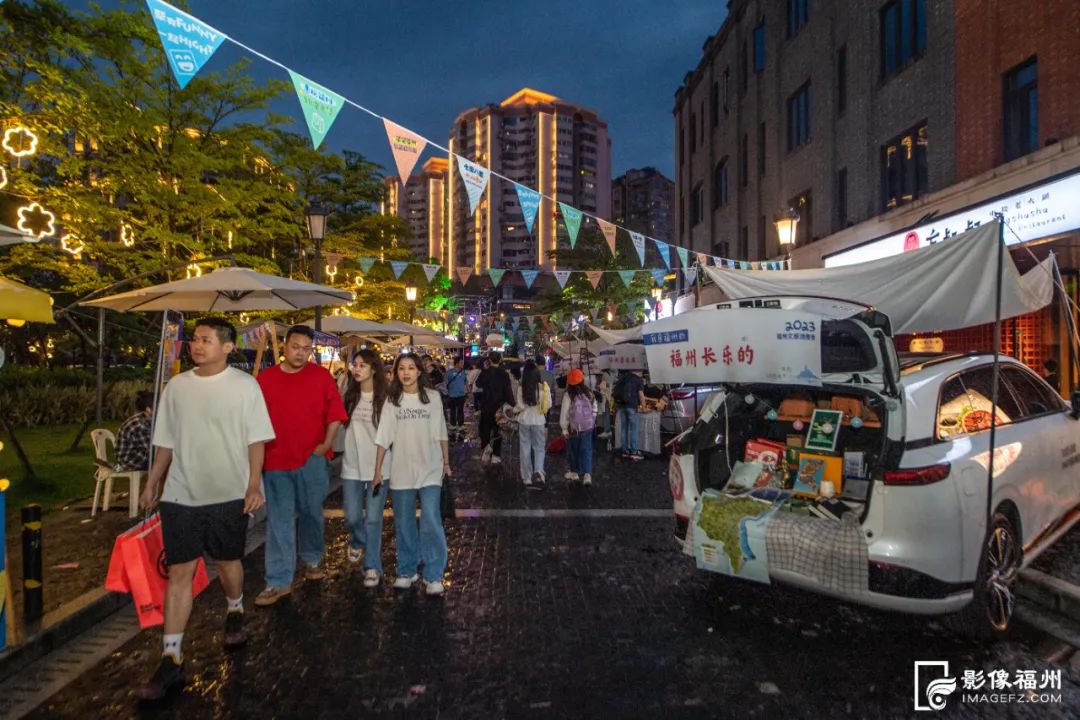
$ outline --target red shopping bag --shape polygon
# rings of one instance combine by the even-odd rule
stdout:
[[[553,438],[549,443],[547,448],[547,452],[552,453],[561,453],[566,449],[567,441],[566,436],[560,435]]]
[[[162,531],[159,517],[155,516],[143,526],[140,532],[133,534],[126,533],[119,540],[123,571],[139,618],[140,627],[144,628],[162,624],[165,596],[168,584],[168,568],[164,552]],[[210,583],[203,559],[199,558],[192,586],[193,597],[197,597]]]
[[[130,593],[130,586],[125,568],[122,547],[127,540],[140,534],[145,530],[149,528],[152,523],[160,523],[160,517],[157,513],[145,519],[123,533],[116,538],[108,567],[105,588],[115,592]]]

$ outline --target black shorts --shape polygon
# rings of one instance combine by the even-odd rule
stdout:
[[[243,559],[249,517],[243,512],[244,503],[243,499],[217,504],[194,506],[165,502],[160,503],[160,510],[164,548],[166,560],[170,565],[194,561],[206,554],[215,560],[228,561]]]

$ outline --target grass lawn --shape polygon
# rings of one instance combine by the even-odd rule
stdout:
[[[94,475],[93,446],[88,432],[95,427],[104,427],[116,432],[120,423],[104,422],[99,425],[92,424],[83,437],[76,452],[67,452],[80,426],[71,425],[15,430],[15,434],[26,453],[37,477],[36,483],[27,482],[10,439],[0,432],[4,447],[0,454],[0,478],[8,478],[12,483],[7,493],[8,515],[29,503],[40,503],[46,511],[71,500],[92,495],[95,487]]]

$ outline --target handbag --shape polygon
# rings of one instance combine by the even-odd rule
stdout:
[[[552,439],[549,443],[547,448],[547,452],[552,453],[561,453],[566,449],[567,441],[566,436],[560,435]]]
[[[444,475],[442,479],[441,502],[441,515],[443,519],[455,518],[454,495],[451,486],[451,475]]]
[[[160,515],[156,514],[120,536],[115,541],[106,581],[106,589],[131,593],[141,628],[163,624],[165,595],[168,585],[169,569],[165,557]],[[192,596],[196,597],[210,584],[203,559],[199,557],[193,579]]]

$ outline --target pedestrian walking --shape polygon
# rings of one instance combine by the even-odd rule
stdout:
[[[364,572],[363,585],[370,588],[378,586],[382,575],[381,550],[383,518],[386,501],[386,483],[373,484],[377,450],[375,437],[388,392],[387,382],[382,360],[376,352],[370,349],[361,349],[353,354],[350,364],[350,380],[344,396],[344,403],[347,416],[341,474],[345,523],[348,529],[347,561],[354,565],[363,561]],[[388,452],[382,466],[382,480],[388,480],[392,460]]]
[[[621,435],[616,438],[617,450],[622,456],[635,461],[645,458],[637,449],[638,431],[638,407],[645,402],[643,371],[639,369],[623,372],[617,381],[612,393],[615,400],[618,417],[621,423]]]
[[[547,383],[542,380],[540,371],[534,361],[530,360],[523,365],[521,385],[517,391],[515,413],[517,417],[520,448],[520,469],[522,481],[527,488],[541,489],[545,486],[546,478],[544,467],[547,441],[546,414],[551,405],[551,391]]]
[[[478,414],[480,407],[480,401],[482,393],[482,389],[475,384],[482,371],[482,365],[486,366],[486,360],[477,359],[472,362],[467,374],[467,393],[472,396],[474,412]]]
[[[439,395],[430,388],[419,357],[413,352],[397,356],[394,366],[394,378],[375,438],[377,449],[373,478],[376,486],[382,485],[383,468],[388,452],[393,449],[394,459],[389,475],[397,551],[397,577],[394,583],[395,589],[409,589],[420,577],[417,571],[421,559],[427,595],[441,595],[444,591],[443,578],[448,558],[446,538],[442,523],[441,498],[443,478],[452,475],[449,463],[447,431]],[[421,509],[419,532],[415,513],[418,496]]]
[[[466,399],[468,379],[467,374],[463,367],[463,359],[455,358],[451,369],[447,371],[446,376],[447,395],[449,407],[449,425],[451,430],[459,430],[464,427],[464,408]]]
[[[189,349],[195,369],[177,375],[167,384],[161,396],[152,440],[157,449],[139,504],[148,511],[160,499],[159,508],[165,559],[170,570],[164,610],[164,644],[161,662],[149,682],[138,693],[142,699],[157,699],[184,683],[182,641],[193,603],[192,584],[198,560],[206,554],[215,559],[227,606],[223,643],[228,650],[245,644],[247,636],[243,626],[243,565],[248,515],[264,505],[260,482],[265,442],[274,439],[274,431],[259,385],[250,375],[226,365],[229,354],[236,348],[236,329],[228,322],[214,318],[197,320]]]
[[[310,360],[314,346],[314,331],[306,325],[296,325],[287,330],[282,363],[260,373],[258,378],[276,434],[275,440],[267,444],[263,475],[267,506],[267,538],[265,554],[266,587],[255,599],[256,606],[269,606],[290,593],[295,575],[297,553],[303,562],[303,578],[314,582],[325,577],[321,564],[324,552],[324,522],[323,505],[329,486],[329,457],[338,428],[348,418],[334,379],[326,369]]]
[[[597,426],[600,431],[597,437],[603,439],[611,438],[611,407],[612,401],[611,388],[607,373],[601,373],[596,376],[596,385],[595,394],[598,407],[597,418]]]
[[[501,355],[493,350],[488,357],[489,366],[482,371],[476,382],[481,391],[480,406],[479,433],[482,449],[481,461],[485,464],[501,464],[501,432],[496,420],[496,413],[505,405],[515,405],[516,401],[513,392],[509,374],[501,365]]]
[[[567,386],[560,412],[560,426],[564,435],[568,438],[568,457],[569,469],[565,476],[568,481],[581,481],[586,487],[592,484],[592,469],[593,435],[595,424],[594,408],[595,404],[593,393],[586,385],[584,375],[580,369],[574,368],[567,374]]]

